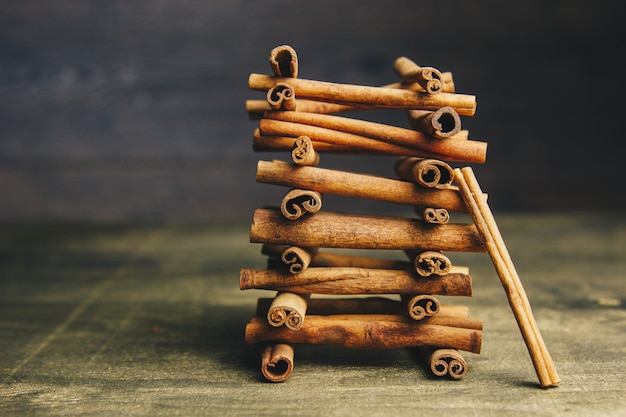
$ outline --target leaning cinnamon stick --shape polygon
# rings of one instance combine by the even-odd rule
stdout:
[[[327,102],[304,99],[298,99],[298,107],[299,111],[328,114],[340,113],[350,111],[371,109],[371,106],[355,105],[349,105]],[[257,119],[261,117],[264,112],[272,110],[266,100],[246,100],[246,110],[251,119]],[[419,83],[405,82],[398,82],[382,86],[386,88],[403,89],[411,91],[426,92]],[[443,82],[443,87],[442,92],[451,93],[455,93],[455,87],[452,72],[442,72]]]
[[[468,212],[458,190],[450,188],[438,190],[419,187],[410,182],[363,174],[313,167],[296,167],[284,161],[259,161],[257,165],[256,179],[258,182],[283,186],[300,189],[313,190],[323,194],[332,194],[369,199],[407,205],[444,208],[451,211],[462,212]]]
[[[253,344],[266,342],[283,343],[299,343],[336,345],[348,348],[382,350],[421,346],[445,347],[479,353],[482,341],[482,330],[430,324],[430,322],[417,322],[401,316],[385,315],[365,315],[321,316],[309,315],[299,331],[292,331],[288,329],[271,327],[264,319],[254,316],[246,326],[245,333],[245,344]]]
[[[297,97],[351,105],[362,105],[380,108],[392,108],[435,110],[447,106],[454,108],[460,115],[471,116],[475,114],[476,108],[476,97],[471,95],[448,93],[431,94],[411,91],[403,89],[364,86],[334,83],[285,77],[275,77],[259,74],[250,74],[248,81],[249,89],[267,91],[278,83],[286,83],[294,87]]]
[[[284,292],[343,295],[366,294],[435,294],[453,296],[472,296],[471,276],[466,274],[450,274],[419,279],[416,274],[401,270],[386,270],[340,267],[329,268],[319,267],[310,267],[300,273],[295,275],[279,270],[268,270],[240,269],[240,289],[266,289]]]
[[[482,192],[471,167],[466,167],[462,169],[455,169],[455,178],[469,208],[473,219],[478,229],[502,283],[510,305],[530,354],[534,366],[542,387],[549,387],[557,384],[561,381],[535,321],[527,296],[511,259],[490,209],[485,200],[481,198]]]
[[[264,348],[261,359],[261,370],[264,377],[272,382],[281,382],[287,379],[291,375],[293,368],[294,349],[292,345],[280,343],[269,345]]]
[[[445,141],[436,139],[417,131],[374,122],[339,116],[313,113],[276,111],[266,113],[260,123],[261,134],[285,135],[285,131],[279,132],[269,126],[266,119],[319,127],[336,131],[348,133],[400,146],[418,150],[425,154],[440,155],[440,159],[483,163],[486,158],[487,143],[473,140],[455,140],[452,136]],[[314,135],[306,135],[320,141],[326,141],[321,137]]]
[[[320,212],[313,216],[302,218],[297,223],[285,219],[278,211],[270,209],[257,209],[254,213],[250,236],[250,241],[254,243],[270,243],[292,245],[307,247],[324,247],[366,249],[395,249],[406,250],[426,248],[443,251],[482,252],[486,249],[474,224],[463,224],[451,223],[439,225],[431,225],[415,219],[379,216],[345,215],[326,212]]]

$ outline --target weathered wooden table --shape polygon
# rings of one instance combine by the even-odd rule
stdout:
[[[259,370],[259,348],[243,345],[243,328],[255,309],[256,298],[273,294],[257,290],[239,291],[237,274],[242,267],[264,268],[260,246],[248,243],[248,224],[192,225],[4,225],[0,230],[0,415],[319,415],[363,415],[496,416],[529,415],[615,416],[626,414],[626,348],[626,215],[495,215],[532,304],[535,316],[563,381],[557,388],[539,389],[531,361],[490,260],[486,254],[452,254],[453,262],[469,266],[474,280],[474,296],[453,301],[469,306],[471,315],[485,321],[483,349],[480,355],[466,354],[470,371],[459,381],[432,378],[411,351],[358,351],[328,346],[297,346],[293,375],[283,384],[264,383]]]

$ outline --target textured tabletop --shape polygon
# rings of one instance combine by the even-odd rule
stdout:
[[[624,415],[626,411],[626,384],[624,380],[626,329],[626,216],[505,215],[496,217],[534,310],[535,317],[563,381],[557,388],[539,389],[533,366],[493,266],[486,254],[452,254],[454,262],[469,266],[473,278],[474,296],[452,300],[469,307],[471,315],[485,321],[482,353],[465,355],[470,370],[460,381],[433,378],[411,350],[364,351],[328,346],[296,346],[294,373],[285,383],[265,383],[259,371],[259,348],[243,345],[243,328],[254,312],[257,298],[274,295],[268,291],[238,289],[239,268],[265,268],[259,245],[248,243],[249,224],[143,226],[41,225],[6,225],[0,229],[0,409],[1,415],[343,415],[469,415],[492,416],[533,415]]]

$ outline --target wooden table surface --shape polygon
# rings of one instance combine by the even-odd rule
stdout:
[[[0,228],[0,415],[256,415],[331,415],[528,416],[611,416],[626,415],[626,347],[626,215],[529,215],[495,216],[532,304],[535,316],[563,382],[551,390],[539,388],[532,364],[492,264],[486,254],[452,254],[452,262],[469,266],[474,282],[474,297],[452,300],[470,307],[470,314],[485,321],[482,353],[466,355],[470,370],[461,381],[434,379],[408,350],[373,352],[326,346],[297,346],[294,372],[285,383],[264,383],[259,370],[259,348],[243,345],[243,328],[254,312],[257,297],[274,295],[269,291],[238,290],[238,269],[265,267],[259,245],[248,243],[248,224],[108,225],[76,224],[8,224]]]

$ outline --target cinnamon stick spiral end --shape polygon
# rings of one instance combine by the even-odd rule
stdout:
[[[425,221],[432,224],[444,224],[449,222],[450,217],[448,211],[445,209],[429,208],[425,208],[422,213],[422,216]]]
[[[443,276],[449,273],[452,266],[451,260],[442,253],[437,251],[426,251],[420,253],[415,257],[414,264],[415,270],[420,276],[427,277],[433,275]]]
[[[294,141],[294,145],[291,153],[292,161],[295,165],[304,166],[318,166],[320,159],[319,154],[315,151],[312,140],[307,136],[300,136]]]
[[[281,45],[276,47],[270,52],[269,59],[270,65],[275,75],[281,77],[288,77],[297,78],[298,74],[298,59],[296,51],[290,45]]]
[[[467,363],[461,354],[455,349],[437,349],[430,356],[430,369],[435,376],[442,377],[448,376],[453,379],[460,379],[467,373]]]
[[[267,313],[267,319],[269,324],[274,327],[279,327],[283,325],[292,330],[300,330],[303,324],[306,313],[308,300],[309,296],[286,292],[284,292],[277,295],[272,302]]]
[[[322,201],[321,194],[311,190],[307,190],[293,189],[286,194],[281,203],[281,211],[284,217],[290,220],[296,220],[308,213],[316,213],[321,209]]]
[[[426,317],[432,316],[436,314],[440,311],[441,305],[437,298],[431,295],[423,295],[417,295],[413,297],[409,300],[407,304],[409,315],[412,319],[417,321],[421,320]]]
[[[291,375],[293,368],[294,349],[292,345],[286,344],[273,344],[265,347],[262,353],[261,360],[261,372],[266,379],[271,382],[283,382]]]
[[[432,136],[438,139],[446,139],[459,133],[461,129],[461,120],[459,115],[452,107],[446,106],[435,111],[417,110],[409,110],[408,115],[409,123],[414,129]]]
[[[267,91],[267,100],[272,110],[283,110],[292,111],[296,110],[296,97],[294,88],[285,83],[278,83]]]
[[[428,188],[448,188],[452,183],[454,179],[454,173],[450,165],[443,161],[435,159],[425,159],[413,157],[404,157],[397,161],[395,169],[400,178],[411,181]]]
[[[281,260],[284,264],[289,266],[289,270],[292,274],[296,274],[301,272],[305,270],[310,265],[312,258],[312,252],[296,246],[292,246],[287,248],[282,252],[281,256]]]

